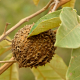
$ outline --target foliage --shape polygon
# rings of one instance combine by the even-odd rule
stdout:
[[[35,35],[36,35],[42,32],[46,31],[50,29],[52,29],[56,27],[58,27],[61,22],[59,17],[61,10],[57,11],[56,11],[52,13],[48,14],[41,18],[35,23],[30,32],[29,37]]]
[[[79,30],[80,25],[79,21],[78,21],[76,12],[70,8],[63,8],[61,13],[60,16],[61,22],[62,22],[59,28],[58,29],[56,36],[56,41],[55,46],[69,48],[76,48],[80,47],[80,38],[78,38],[80,33],[80,28]],[[76,36],[77,36],[77,38],[73,37]]]
[[[56,35],[56,39],[55,46],[59,49],[61,50],[60,55],[64,50],[65,52],[63,53],[68,54],[67,50],[68,52],[68,49],[70,54],[71,52],[71,57],[69,62],[69,66],[65,66],[67,65],[66,64],[63,60],[59,55],[55,54],[51,61],[44,66],[40,66],[37,68],[35,68],[31,69],[35,76],[35,79],[38,80],[80,80],[80,75],[79,77],[80,72],[79,67],[80,69],[80,61],[79,63],[80,55],[79,57],[80,51],[80,37],[79,39],[80,35],[80,16],[78,15],[77,14],[76,10],[72,9],[74,8],[75,0],[72,0],[64,5],[62,5],[63,8],[61,9],[48,14],[47,14],[39,19],[34,25],[32,28],[28,37],[36,35],[41,33],[42,32],[46,31],[50,29],[55,29],[57,30]],[[6,70],[0,77],[1,80],[19,80],[18,75],[18,70],[16,64],[14,64]],[[0,42],[0,56],[4,54],[7,51],[11,49],[8,45],[11,45],[11,43],[8,43],[10,42],[3,40],[5,41]],[[7,7],[7,9],[9,9],[11,13],[14,17],[13,18],[18,16],[16,16],[14,11],[16,10],[20,10],[18,5],[15,3],[16,6],[15,6],[13,10],[10,10],[14,7],[11,8],[9,4]],[[12,56],[11,52],[4,60],[9,60]],[[39,0],[33,0],[34,4],[38,6]],[[6,4],[1,4],[1,5],[6,7]],[[24,1],[20,1],[20,4],[24,3],[22,2]],[[5,9],[4,12],[6,12]],[[26,12],[26,10],[23,11]],[[3,15],[3,13],[0,14]],[[20,17],[19,20],[21,17],[19,14]],[[16,21],[18,20],[16,19],[15,19]],[[10,39],[9,36],[8,39]],[[1,67],[3,65],[2,63]],[[57,53],[56,51],[55,53]],[[68,69],[66,68],[68,67]],[[11,1],[10,2],[11,4]]]
[[[72,51],[70,63],[68,69],[66,79],[69,80],[79,80],[80,78],[80,60],[79,62],[80,58],[80,48],[76,48],[78,49],[73,49]]]
[[[63,7],[70,7],[74,8],[75,2],[77,0],[72,0],[62,6]]]
[[[65,80],[66,79],[66,75],[67,67],[64,62],[59,56],[55,54],[51,61],[49,62],[51,63],[48,63],[44,66],[40,66],[37,68],[33,68],[32,70],[35,76],[36,76],[36,80],[60,80],[64,79]]]
[[[0,56],[10,49],[10,48],[7,47],[11,44],[11,43],[5,40],[1,42],[0,43]],[[6,38],[11,39],[9,37]]]

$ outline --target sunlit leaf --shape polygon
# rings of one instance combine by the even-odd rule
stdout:
[[[72,0],[62,6],[63,7],[70,7],[74,8],[75,2],[77,0]]]
[[[77,18],[78,18],[76,13],[73,9],[68,7],[64,7],[62,10],[61,15],[60,13],[60,18],[62,22],[60,26],[57,31],[56,37],[56,41],[55,46],[59,47],[70,48],[76,48],[80,47],[80,37],[79,39],[80,35],[80,24]]]
[[[11,43],[5,40],[4,40],[0,42],[0,56],[7,51],[10,50],[10,47],[6,47],[9,46]],[[10,38],[8,36],[7,38],[10,40]]]
[[[59,27],[59,26],[61,22],[59,17],[61,10],[57,10],[59,11],[56,11],[52,13],[48,14],[41,18],[35,23],[30,32],[29,37],[35,35],[39,34],[40,33],[48,30],[51,29],[56,28],[54,27]]]
[[[37,5],[38,5],[38,4],[40,0],[33,0],[34,4]]]
[[[68,69],[66,77],[67,79],[65,80],[80,80],[80,48],[76,49],[73,49],[71,57],[71,59]]]
[[[66,70],[67,72],[67,67],[63,61],[59,56],[55,54],[51,61],[49,62],[51,63],[48,63],[44,66],[40,66],[37,68],[33,68],[32,70],[36,78],[36,80],[65,80]]]
[[[15,62],[13,65],[8,68],[5,72],[0,75],[0,80],[19,80],[18,72],[17,67]],[[11,52],[4,60],[5,60],[5,61],[10,59],[12,56]]]

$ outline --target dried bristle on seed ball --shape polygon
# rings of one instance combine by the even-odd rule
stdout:
[[[55,35],[53,31],[54,30],[49,30],[34,36],[27,38],[27,35],[28,37],[30,31],[32,27],[32,25],[26,25],[26,26],[19,30],[16,34],[13,40],[12,41],[12,47],[13,57],[15,57],[15,59],[16,59],[18,63],[20,68],[23,67],[32,67],[30,68],[44,65],[48,62],[50,62],[51,58],[52,59],[55,49],[54,45],[55,41]]]

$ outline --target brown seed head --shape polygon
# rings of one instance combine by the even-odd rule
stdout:
[[[44,65],[48,62],[50,62],[51,58],[52,59],[55,49],[54,45],[55,41],[55,35],[53,31],[54,30],[49,30],[39,34],[31,37],[29,38],[27,38],[32,27],[32,25],[28,25],[24,27],[17,32],[13,40],[12,41],[12,49],[13,55],[17,61],[19,65],[19,67],[32,67],[30,68]]]

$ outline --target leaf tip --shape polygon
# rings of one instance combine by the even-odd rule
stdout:
[[[33,0],[34,4],[37,6],[40,0]]]

